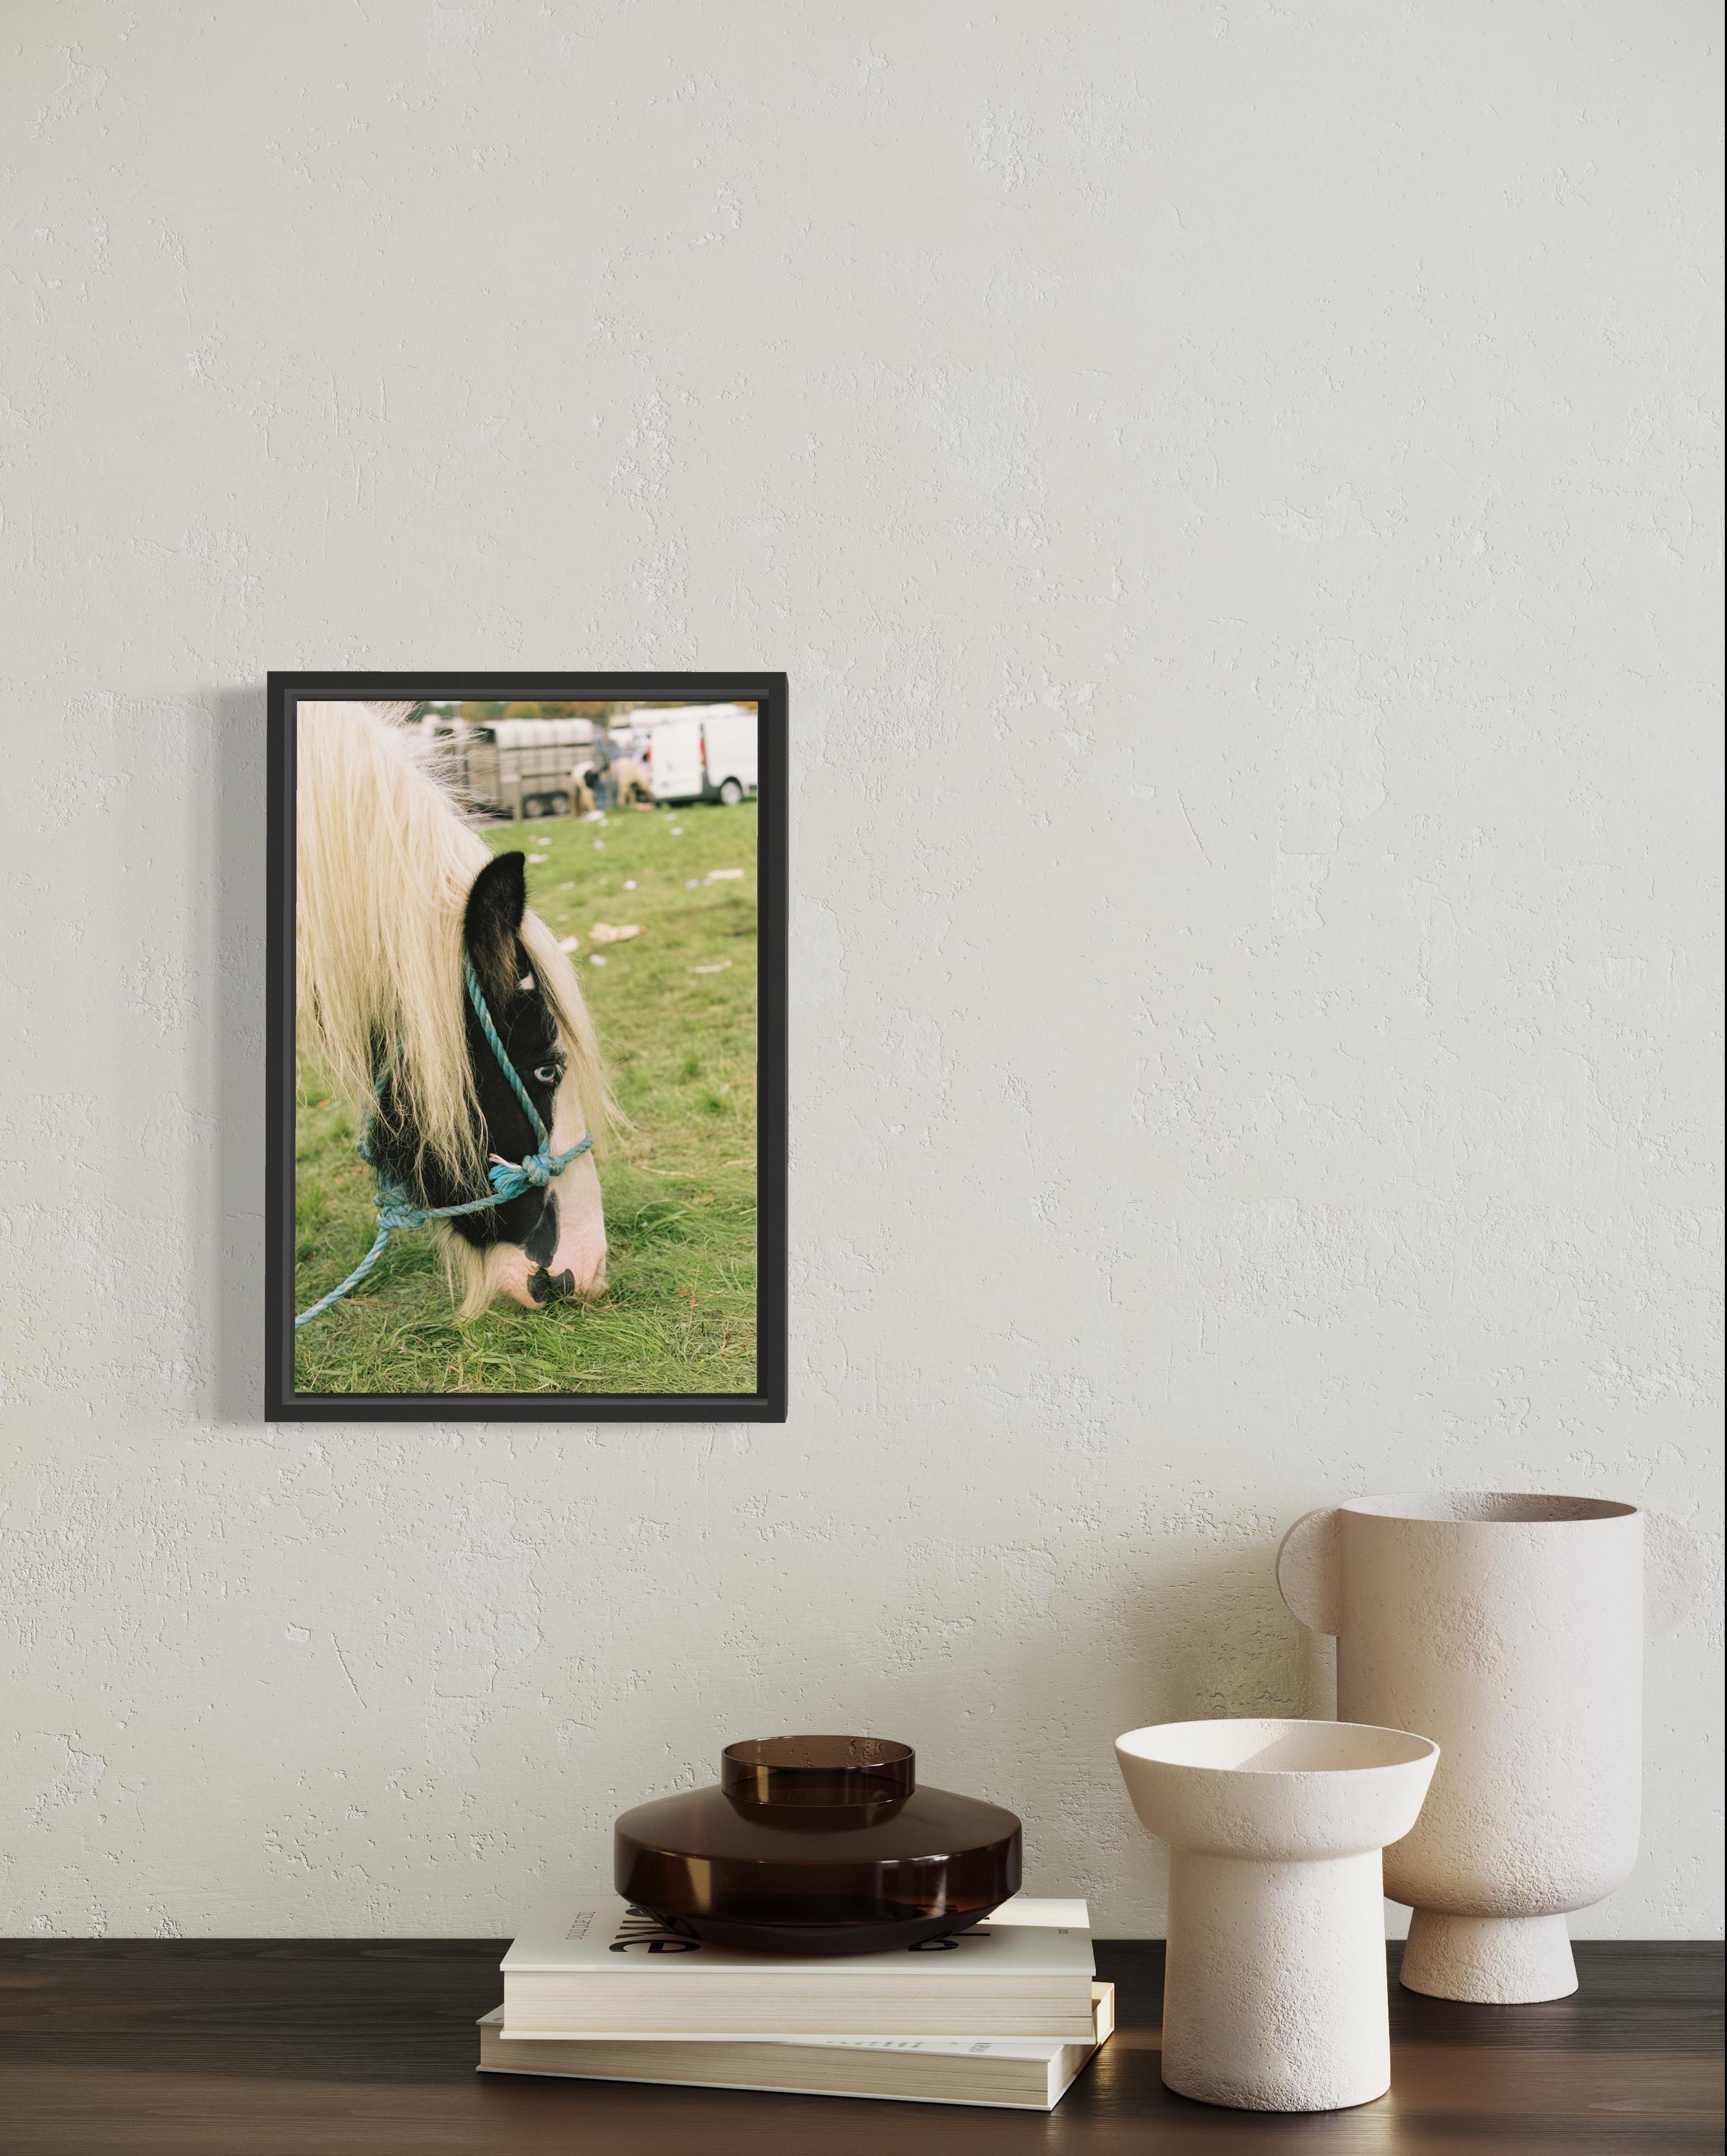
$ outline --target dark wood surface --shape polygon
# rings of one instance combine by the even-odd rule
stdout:
[[[593,2156],[943,2155],[1048,2150],[1185,2156],[1187,2151],[1303,2151],[1308,2156],[1595,2156],[1595,2151],[1696,2156],[1722,2150],[1721,1948],[1707,1943],[1580,1944],[1581,1993],[1562,2002],[1522,2008],[1466,2007],[1391,1989],[1395,2087],[1386,2099],[1351,2112],[1284,2118],[1214,2109],[1170,2095],[1158,2078],[1163,1948],[1155,1943],[1099,1943],[1099,1973],[1117,1981],[1119,2030],[1052,2115],[476,2076],[475,2020],[499,2000],[500,1941],[34,1941],[0,1943],[0,2148],[9,2156],[522,2156],[531,2152],[593,2152]]]

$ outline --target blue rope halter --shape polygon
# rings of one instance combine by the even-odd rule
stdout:
[[[486,1040],[527,1116],[538,1147],[517,1164],[496,1160],[489,1171],[490,1194],[477,1199],[439,1208],[417,1206],[407,1188],[385,1175],[362,1143],[360,1153],[379,1175],[375,1204],[378,1219],[377,1236],[368,1255],[347,1277],[294,1320],[296,1331],[319,1317],[367,1277],[382,1254],[393,1231],[483,1210],[511,1201],[532,1188],[545,1188],[575,1159],[594,1144],[591,1132],[566,1152],[552,1152],[550,1134],[504,1048],[471,963],[464,956],[465,990]]]

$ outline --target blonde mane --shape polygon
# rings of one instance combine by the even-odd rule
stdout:
[[[462,928],[467,893],[491,852],[461,818],[419,737],[385,709],[353,703],[300,703],[296,726],[296,1009],[300,1047],[320,1063],[362,1130],[377,1110],[381,1064],[389,1070],[393,1101],[418,1130],[422,1160],[434,1155],[459,1178],[484,1187],[485,1168],[465,1028]],[[539,984],[555,1013],[587,1127],[599,1135],[609,1113],[596,1041],[572,966],[548,928],[530,911],[521,932]]]

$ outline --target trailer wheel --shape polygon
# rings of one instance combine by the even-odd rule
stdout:
[[[739,781],[733,778],[727,778],[718,788],[718,799],[722,805],[732,806],[738,805],[743,798],[743,789]]]

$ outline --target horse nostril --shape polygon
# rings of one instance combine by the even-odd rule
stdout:
[[[574,1298],[576,1284],[573,1270],[566,1270],[553,1276],[544,1267],[535,1267],[528,1276],[528,1289],[536,1303],[542,1306],[553,1300]]]

